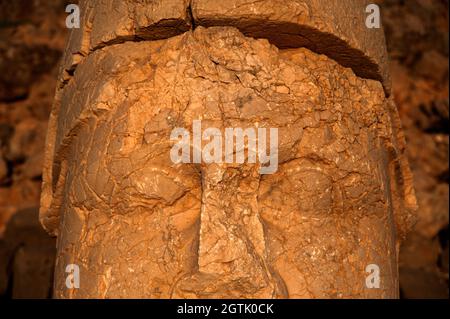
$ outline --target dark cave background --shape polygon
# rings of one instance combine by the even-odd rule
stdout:
[[[31,0],[0,0],[0,298],[49,298],[52,294],[53,267],[55,256],[55,239],[48,236],[38,222],[38,212],[44,147],[47,122],[55,90],[58,64],[63,51],[65,38],[68,31],[65,26],[65,6],[76,1],[58,0],[47,1]],[[449,168],[448,161],[449,131],[448,14],[448,0],[380,0],[383,24],[390,56],[394,95],[399,110],[407,141],[409,159],[413,173],[419,207],[417,224],[401,247],[400,261],[400,285],[402,298],[448,298],[448,275],[449,253],[448,225],[449,215]]]

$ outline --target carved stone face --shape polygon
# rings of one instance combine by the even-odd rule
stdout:
[[[46,218],[47,225],[58,223],[58,252],[55,285],[56,297],[199,298],[259,298],[394,297],[396,293],[396,253],[388,139],[392,136],[388,101],[379,82],[360,78],[328,57],[303,49],[279,50],[267,41],[250,39],[231,27],[198,28],[193,31],[165,40],[138,43],[130,42],[109,46],[91,53],[77,68],[75,75],[60,92],[58,99],[60,106],[54,126],[52,203]],[[174,163],[169,155],[175,142],[170,137],[173,130],[181,127],[192,133],[194,120],[201,120],[202,128],[218,128],[223,134],[226,128],[278,128],[278,168],[273,174],[260,175],[261,162],[249,163],[247,148],[244,163]],[[65,267],[69,264],[80,265],[80,289],[66,289],[65,284]],[[379,265],[382,285],[380,289],[368,289],[365,268],[370,264]]]

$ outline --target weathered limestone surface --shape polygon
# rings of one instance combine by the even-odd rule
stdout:
[[[224,25],[237,26],[245,35],[258,38],[265,38],[280,48],[290,48],[305,47],[311,50],[328,56],[334,59],[344,66],[352,68],[359,77],[380,80],[389,94],[391,87],[387,60],[388,62],[383,29],[368,29],[365,24],[365,7],[374,1],[369,0],[294,0],[290,1],[280,0],[268,0],[262,1],[246,0],[213,1],[207,0],[192,0],[192,7],[193,16],[197,24],[205,26]]]
[[[59,237],[55,277],[55,297],[192,298],[202,297],[271,298],[392,298],[398,296],[397,259],[398,239],[407,231],[415,204],[408,164],[404,156],[404,143],[395,106],[386,94],[380,81],[361,78],[339,61],[304,48],[281,50],[264,39],[252,39],[243,26],[203,27],[161,40],[108,42],[101,48],[94,43],[70,74],[61,75],[49,126],[41,206],[41,221],[48,232]],[[279,128],[279,169],[274,175],[259,175],[259,164],[174,164],[170,158],[172,128],[183,127],[192,131],[192,121],[201,119],[203,128],[252,127]],[[78,264],[81,269],[81,289],[67,289],[65,285],[66,264]],[[367,289],[365,267],[377,263],[381,271],[381,289]],[[202,14],[201,3],[191,4],[194,17]],[[320,42],[329,39],[320,37],[313,40]],[[355,46],[349,55],[361,49]],[[68,56],[74,54],[69,45]]]
[[[108,1],[94,0],[92,1],[81,1],[82,25],[80,29],[73,29],[69,38],[67,52],[62,71],[71,73],[80,60],[91,51],[103,46],[128,40],[151,40],[167,38],[185,32],[194,25],[211,26],[235,26],[247,36],[258,38],[266,38],[279,48],[292,48],[305,47],[315,52],[327,55],[346,67],[350,67],[360,77],[377,80],[382,82],[386,92],[390,95],[391,83],[388,67],[386,46],[383,29],[367,29],[365,23],[366,16],[365,7],[374,1],[367,0],[328,0],[266,0],[262,1],[246,0],[215,1],[207,0],[157,0],[141,3],[142,2],[116,0]]]
[[[60,77],[67,80],[78,63],[90,52],[104,46],[129,40],[151,40],[167,38],[185,32],[191,28],[188,7],[188,0],[156,0],[139,2],[131,0],[112,0],[108,1],[100,0],[90,0],[88,1],[80,1],[80,28],[73,28],[68,38],[66,50],[62,64]]]

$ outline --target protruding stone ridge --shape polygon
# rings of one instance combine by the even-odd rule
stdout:
[[[248,0],[213,1],[207,0],[155,0],[148,3],[140,3],[129,0],[125,1],[112,0],[108,2],[90,1],[81,1],[82,25],[80,29],[72,29],[60,76],[64,85],[79,62],[88,54],[103,47],[129,41],[148,41],[166,39],[184,33],[200,25],[205,27],[216,26],[234,26],[247,36],[257,38],[266,38],[271,43],[281,49],[306,47],[314,52],[326,55],[344,66],[352,69],[357,76],[380,81],[383,85],[386,95],[390,96],[391,86],[383,28],[368,29],[365,23],[366,13],[365,9],[370,0],[331,0],[327,1],[317,0],[295,0],[291,1],[279,0],[256,1]]]
[[[206,26],[234,26],[246,35],[257,38],[266,38],[280,49],[305,47],[316,53],[324,54],[346,67],[351,67],[357,76],[382,82],[388,96],[390,93],[391,87],[383,28],[373,29],[368,29],[365,23],[366,15],[366,6],[372,1],[366,0],[296,0],[292,1],[278,0],[257,1],[251,0],[233,0],[216,2],[207,0],[192,0],[192,8],[194,19],[198,25]]]

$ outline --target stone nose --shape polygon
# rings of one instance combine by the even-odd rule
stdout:
[[[264,257],[265,247],[264,242],[263,227],[258,215],[257,204],[257,193],[259,185],[259,175],[250,167],[230,167],[230,165],[210,164],[204,166],[202,170],[202,185],[203,189],[202,198],[199,255],[199,271],[206,273],[215,273],[228,272],[232,266],[242,262],[252,263]],[[247,271],[247,269],[233,269],[234,273],[241,271]]]
[[[247,297],[271,298],[278,289],[276,282],[269,270],[266,258],[266,249],[263,225],[258,213],[258,204],[257,200],[260,177],[257,165],[209,164],[202,166],[202,181],[203,187],[198,265],[199,271],[203,278],[220,278],[220,283],[216,283],[224,293],[228,290],[233,290],[231,286],[236,283],[240,283],[240,290],[247,290]]]

